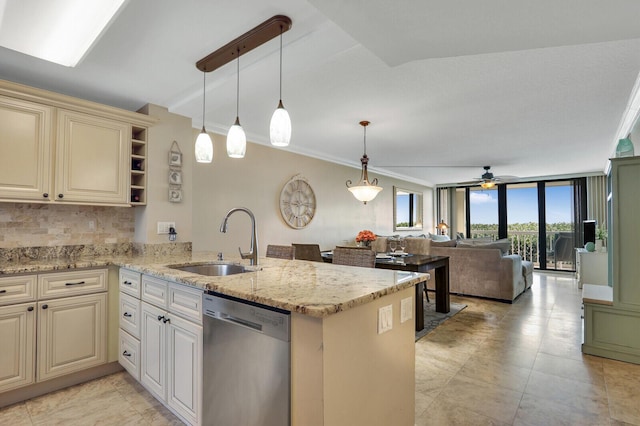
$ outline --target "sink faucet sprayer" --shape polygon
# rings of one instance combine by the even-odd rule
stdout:
[[[250,259],[250,265],[258,265],[258,254],[256,230],[256,224],[254,215],[249,209],[242,207],[231,209],[225,216],[220,227],[220,232],[225,233],[227,232],[227,223],[228,219],[234,212],[238,211],[242,211],[248,214],[251,220],[252,234],[251,236],[250,249],[248,253],[243,253],[240,247],[238,249],[240,253],[242,259]]]

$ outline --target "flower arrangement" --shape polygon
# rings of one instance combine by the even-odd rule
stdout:
[[[368,230],[362,230],[357,234],[356,238],[356,242],[368,242],[375,241],[377,237],[376,236],[372,231]]]
[[[601,240],[605,240],[607,237],[608,236],[606,228],[598,227],[596,229],[596,239]]]

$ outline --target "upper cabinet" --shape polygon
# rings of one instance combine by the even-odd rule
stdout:
[[[146,204],[146,149],[148,128],[155,120],[142,114],[125,111],[0,80],[0,201],[78,204],[122,206]]]
[[[51,148],[53,141],[52,128],[52,118],[54,114],[54,108],[44,105],[12,98],[0,96],[0,198],[10,199],[47,201],[49,195],[50,187]]]

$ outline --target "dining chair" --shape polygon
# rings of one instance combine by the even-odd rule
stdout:
[[[375,268],[376,255],[373,250],[365,250],[357,248],[350,248],[336,247],[333,251],[333,264]]]
[[[323,262],[323,260],[320,249],[318,244],[291,244],[294,248],[294,259],[303,260],[315,261],[319,262]]]
[[[274,258],[287,259],[294,259],[295,249],[293,246],[275,245],[268,245],[266,252],[266,257]]]

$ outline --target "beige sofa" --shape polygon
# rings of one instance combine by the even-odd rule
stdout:
[[[449,256],[450,274],[450,292],[461,295],[477,296],[511,302],[530,287],[533,280],[532,276],[533,266],[530,262],[523,261],[519,255],[507,255],[499,248],[487,248],[463,243],[459,248],[454,241],[446,242],[432,242],[430,238],[416,237],[405,238],[406,246],[405,250],[409,253]],[[372,245],[373,249],[379,252],[388,251],[388,237],[379,237]],[[431,282],[428,288],[434,288],[435,283]]]

